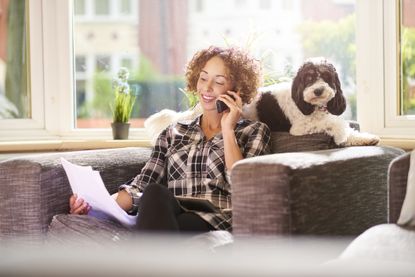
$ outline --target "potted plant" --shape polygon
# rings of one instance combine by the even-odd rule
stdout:
[[[114,139],[128,139],[129,129],[130,125],[129,121],[133,107],[135,103],[136,96],[132,94],[130,87],[127,81],[129,76],[128,68],[121,67],[117,73],[117,77],[113,79],[113,88],[115,96],[114,103],[110,106],[113,114],[113,121],[111,124]]]

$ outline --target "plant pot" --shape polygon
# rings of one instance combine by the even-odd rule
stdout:
[[[119,139],[128,139],[130,123],[114,122],[112,123],[111,123],[113,138],[114,140]]]

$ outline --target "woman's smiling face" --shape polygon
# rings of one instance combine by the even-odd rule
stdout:
[[[219,95],[223,94],[232,89],[232,83],[229,76],[229,70],[226,66],[223,60],[220,57],[216,56],[208,60],[200,73],[199,78],[197,82],[197,89],[199,100],[202,106],[205,111],[212,110],[216,110],[216,99]]]

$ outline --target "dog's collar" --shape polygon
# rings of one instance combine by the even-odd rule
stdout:
[[[318,111],[327,112],[328,112],[327,107],[328,106],[316,106],[316,108]]]

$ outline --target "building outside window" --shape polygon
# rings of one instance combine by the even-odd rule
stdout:
[[[107,127],[111,121],[109,103],[96,104],[97,102],[110,101],[111,97],[110,81],[120,66],[127,66],[131,71],[131,82],[137,89],[137,101],[131,122],[133,127],[143,127],[143,122],[148,116],[165,108],[176,110],[187,110],[187,97],[180,91],[185,86],[183,76],[185,64],[196,51],[212,44],[222,46],[231,43],[244,47],[252,47],[252,51],[261,59],[266,70],[268,83],[272,82],[284,77],[291,77],[306,58],[314,56],[325,56],[335,64],[342,75],[343,87],[350,104],[345,117],[356,118],[355,101],[355,70],[353,66],[355,43],[354,35],[355,31],[354,0],[343,1],[341,5],[331,0],[325,0],[320,4],[329,6],[324,14],[318,13],[315,5],[310,5],[306,0],[293,0],[288,10],[280,5],[264,10],[264,6],[271,7],[270,1],[258,0],[245,10],[235,13],[233,7],[247,5],[247,1],[224,0],[220,1],[191,1],[175,0],[165,1],[139,0],[137,10],[129,6],[130,1],[121,1],[121,14],[111,10],[107,12],[112,15],[111,25],[105,22],[78,20],[75,13],[74,18],[75,56],[86,52],[97,57],[95,69],[88,70],[85,102],[78,102],[78,110],[90,111],[78,114],[75,126],[81,128],[95,125],[91,122],[107,122]],[[127,10],[135,16],[136,21],[125,22],[123,15]],[[131,56],[135,59],[125,61],[124,56]],[[88,40],[87,33],[95,35]],[[105,118],[93,118],[100,114]],[[205,32],[208,25],[210,32]],[[115,5],[108,6],[115,9]],[[248,45],[250,39],[252,44]]]

